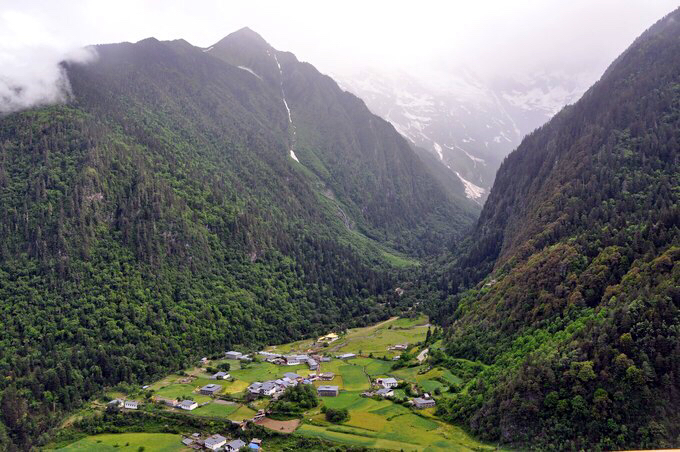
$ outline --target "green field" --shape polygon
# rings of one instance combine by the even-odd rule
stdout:
[[[360,366],[351,364],[347,364],[339,367],[339,371],[342,377],[344,389],[349,391],[370,389],[369,379]]]
[[[126,433],[122,434],[105,434],[89,436],[58,450],[63,452],[80,451],[132,451],[137,452],[140,447],[144,447],[145,452],[170,452],[183,450],[182,439],[181,435],[158,433]]]
[[[213,402],[206,405],[198,407],[194,410],[187,412],[190,414],[201,416],[221,417],[222,418],[227,417],[231,414],[238,410],[240,404],[226,404]]]
[[[194,393],[194,390],[200,386],[193,384],[171,384],[162,387],[154,391],[154,395],[172,399],[180,399],[186,396],[188,396],[200,404],[212,399],[208,396]]]
[[[361,353],[365,355],[372,353],[377,356],[393,356],[401,353],[396,351],[388,351],[386,347],[402,343],[413,344],[424,340],[427,333],[427,327],[423,326],[428,322],[425,316],[414,319],[408,319],[394,318],[370,327],[352,329],[331,347],[334,353]]]
[[[234,421],[241,421],[245,419],[251,419],[257,412],[244,405],[240,405],[238,409],[228,415],[227,418]]]
[[[389,400],[377,400],[361,397],[361,393],[370,388],[371,379],[382,376],[393,376],[401,380],[418,384],[426,391],[434,393],[437,387],[445,391],[449,384],[460,384],[462,380],[444,368],[427,369],[427,365],[393,370],[394,361],[366,357],[370,352],[375,356],[391,356],[399,352],[387,352],[387,346],[407,342],[413,345],[424,340],[427,330],[427,318],[422,317],[413,319],[393,318],[369,327],[352,329],[329,347],[322,349],[322,353],[329,355],[351,352],[364,355],[350,360],[333,359],[322,363],[320,371],[336,373],[336,377],[331,381],[315,381],[315,385],[327,384],[340,386],[341,391],[338,397],[322,397],[320,406],[305,413],[298,431],[302,435],[322,438],[350,445],[397,450],[437,451],[442,450],[481,450],[489,447],[472,438],[460,429],[436,419],[434,409],[418,412]],[[255,414],[254,410],[241,403],[220,403],[194,392],[198,388],[213,381],[203,368],[195,367],[184,372],[194,377],[190,383],[181,383],[187,376],[171,375],[153,384],[154,395],[173,399],[188,395],[198,402],[212,402],[185,414],[189,415],[224,418],[236,421],[252,418]],[[237,361],[228,361],[231,366],[230,373],[234,381],[218,381],[224,387],[222,394],[240,397],[250,383],[281,378],[285,372],[294,372],[304,376],[310,374],[307,365],[281,366],[265,362],[255,362],[242,365]],[[111,450],[116,443],[121,448],[127,442],[136,447],[145,446],[147,450],[179,450],[181,445],[176,435],[166,435],[165,441],[145,440],[144,433],[137,438],[121,440],[125,435],[103,435],[86,438],[71,445],[69,450]],[[328,424],[321,412],[321,406],[338,409],[347,408],[350,418],[341,425]],[[312,339],[274,347],[279,352],[297,351],[304,352],[313,344]],[[270,400],[265,398],[254,402],[258,409],[266,408]],[[227,360],[216,360],[207,364],[214,367]],[[402,389],[394,392],[399,399],[406,396]]]

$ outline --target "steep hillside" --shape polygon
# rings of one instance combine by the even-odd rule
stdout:
[[[442,291],[433,313],[448,326],[446,355],[435,357],[453,366],[470,359],[481,364],[463,389],[440,409],[452,420],[466,423],[472,431],[486,438],[544,449],[613,449],[680,445],[680,422],[677,411],[680,393],[680,109],[680,10],[675,11],[645,32],[608,70],[577,104],[567,108],[530,136],[503,163],[477,226],[461,257],[430,285]]]
[[[0,333],[0,450],[11,444],[24,450],[43,441],[45,432],[60,421],[64,412],[75,408],[104,387],[123,382],[139,384],[195,359],[240,344],[256,345],[292,339],[385,318],[398,308],[390,263],[406,261],[389,250],[389,244],[417,255],[437,249],[446,227],[468,224],[473,217],[451,203],[404,141],[390,126],[373,115],[353,96],[338,99],[331,80],[317,73],[310,65],[301,65],[299,86],[291,89],[290,104],[298,125],[300,164],[290,157],[294,134],[280,89],[270,88],[265,76],[280,84],[280,73],[267,74],[259,66],[247,71],[182,41],[162,42],[149,38],[139,42],[97,46],[98,60],[88,65],[64,64],[74,93],[69,105],[41,108],[0,118]],[[316,123],[300,102],[328,111]],[[291,54],[283,54],[282,68],[298,66]],[[318,152],[318,162],[309,163],[313,153]]]
[[[246,70],[266,84],[272,93],[280,97],[289,114],[289,145],[291,156],[316,177],[324,193],[339,205],[356,223],[357,229],[374,239],[388,243],[401,251],[421,253],[424,245],[428,253],[435,253],[448,230],[463,231],[476,216],[477,208],[460,196],[453,204],[448,200],[438,179],[433,179],[425,164],[389,123],[372,114],[360,99],[340,89],[334,80],[319,73],[311,64],[299,62],[293,54],[275,50],[253,31],[246,28],[232,34],[207,49],[206,53],[220,58]]]

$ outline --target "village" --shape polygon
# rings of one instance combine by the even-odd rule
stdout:
[[[227,420],[240,432],[237,438],[226,431],[209,431],[187,432],[177,439],[178,450],[207,450],[231,452],[237,450],[277,450],[262,434],[248,434],[254,425],[281,434],[295,434],[332,440],[337,442],[400,450],[419,450],[418,441],[431,444],[434,437],[444,444],[458,437],[475,442],[461,431],[438,420],[435,412],[438,398],[445,397],[450,387],[461,383],[459,379],[444,369],[434,368],[415,358],[421,350],[426,350],[424,340],[429,326],[421,321],[396,318],[382,324],[341,334],[331,333],[317,338],[255,351],[229,350],[219,357],[202,358],[195,367],[143,386],[137,393],[126,394],[112,393],[106,408],[123,413],[141,410],[165,410],[185,415]],[[295,418],[285,419],[272,415],[271,406],[290,389],[300,385],[312,387],[320,405]],[[346,410],[349,418],[335,426],[324,415],[326,409]]]

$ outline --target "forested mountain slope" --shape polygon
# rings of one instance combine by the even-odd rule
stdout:
[[[447,227],[470,224],[473,215],[451,203],[404,141],[389,125],[371,115],[357,98],[337,99],[331,81],[306,64],[300,69],[308,86],[291,87],[290,102],[297,125],[301,164],[290,157],[293,130],[280,89],[274,89],[262,78],[183,41],[161,42],[149,39],[140,42],[97,46],[98,61],[87,65],[65,64],[73,92],[71,103],[12,114],[0,119],[0,374],[0,448],[40,445],[46,431],[61,421],[63,414],[102,389],[122,381],[139,384],[202,356],[240,344],[256,345],[292,339],[383,318],[395,310],[394,281],[388,263],[388,244],[416,255],[438,248]],[[311,112],[302,112],[299,102],[327,110],[316,123]],[[282,67],[295,66],[293,55],[284,54]],[[312,153],[329,157],[322,163],[313,163]],[[366,127],[357,133],[357,115]]]
[[[465,423],[473,432],[485,438],[543,449],[613,449],[680,445],[680,261],[680,10],[676,10],[645,32],[609,68],[602,77],[575,105],[566,108],[547,124],[529,136],[503,163],[477,226],[460,258],[419,290],[439,290],[440,298],[432,306],[433,314],[448,327],[446,355],[437,357],[452,365],[468,360],[480,362],[475,375],[456,397],[440,408],[450,419]]]
[[[326,193],[346,206],[347,212],[358,222],[357,227],[372,238],[390,243],[399,250],[423,253],[420,248],[426,245],[428,254],[437,252],[445,231],[461,231],[477,216],[477,207],[462,196],[454,199],[454,211],[443,194],[439,183],[426,168],[432,168],[429,162],[423,162],[388,122],[370,113],[363,101],[351,94],[340,89],[334,80],[320,73],[309,63],[299,62],[292,53],[276,51],[251,29],[245,28],[230,35],[207,49],[207,53],[250,71],[282,99],[289,110],[289,146],[300,163],[318,178]]]

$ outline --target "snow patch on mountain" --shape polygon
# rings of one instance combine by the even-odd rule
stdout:
[[[438,155],[440,160],[443,160],[443,151],[441,145],[438,144],[440,143],[434,142],[433,146]]]
[[[290,157],[296,161],[296,162],[300,163],[298,158],[297,157],[295,153],[291,148],[290,151]]]
[[[485,189],[476,185],[462,177],[457,171],[454,171],[463,184],[465,188],[465,193],[468,198],[474,200],[478,202],[486,193]]]
[[[237,66],[238,68],[248,72],[250,73],[259,79],[262,80],[262,77],[253,71],[252,69],[245,66]]]

